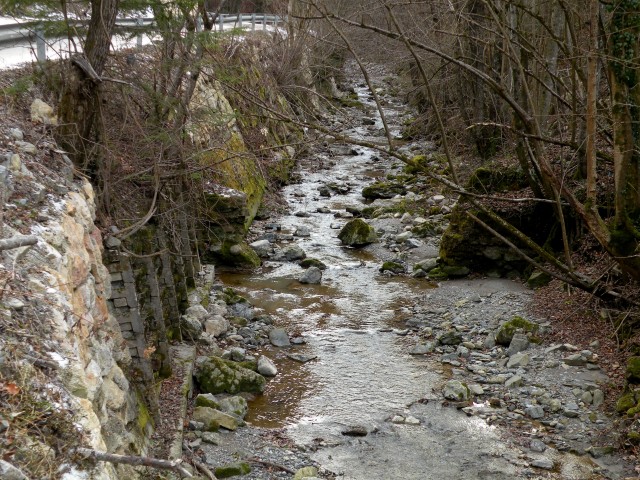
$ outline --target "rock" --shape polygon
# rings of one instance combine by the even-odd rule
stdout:
[[[222,479],[229,478],[235,476],[246,475],[251,472],[251,468],[249,464],[245,462],[237,462],[228,464],[218,467],[216,467],[214,473],[217,478]]]
[[[544,410],[542,406],[538,405],[532,405],[526,408],[525,409],[525,414],[529,416],[530,418],[534,419],[538,419],[543,417],[544,415]]]
[[[589,454],[594,458],[600,458],[604,456],[613,454],[615,452],[615,448],[612,446],[593,446],[588,449]]]
[[[545,457],[531,461],[531,466],[547,470],[552,470],[554,467],[554,462],[551,460]]]
[[[328,267],[323,262],[317,259],[313,258],[306,258],[298,263],[303,268],[315,267],[321,270],[324,270]]]
[[[457,345],[461,343],[463,339],[461,334],[455,330],[450,330],[438,336],[438,342],[443,345]]]
[[[299,282],[303,284],[320,284],[322,279],[322,271],[317,267],[311,265],[299,278]]]
[[[417,418],[412,416],[407,416],[404,421],[405,424],[410,425],[420,425],[421,421]]]
[[[58,124],[57,116],[55,116],[53,108],[46,103],[40,99],[35,99],[32,103],[30,109],[31,117],[31,121],[35,123],[41,123],[46,125],[50,125],[54,126]]]
[[[363,246],[377,241],[377,236],[373,227],[372,227],[361,218],[357,218],[350,221],[340,230],[338,237],[344,245],[353,246]]]
[[[228,331],[230,327],[230,323],[227,319],[220,315],[210,315],[204,320],[203,327],[205,332],[215,337],[219,337]]]
[[[292,261],[301,260],[305,258],[306,254],[302,248],[299,245],[295,244],[294,245],[290,245],[284,248],[281,253],[282,258],[287,261]]]
[[[301,237],[310,237],[310,231],[308,227],[304,226],[298,226],[294,232],[294,236]]]
[[[526,333],[536,333],[540,329],[538,325],[523,318],[515,315],[515,317],[501,325],[496,335],[496,343],[503,345],[509,345],[512,340],[514,335],[519,328]]]
[[[509,347],[507,351],[507,355],[511,356],[518,353],[528,349],[530,343],[528,337],[524,334],[519,333],[515,333],[512,338],[511,342],[509,343]]]
[[[249,245],[260,258],[267,258],[272,250],[271,243],[267,240],[260,240],[253,242]]]
[[[472,394],[478,396],[483,395],[486,393],[485,392],[481,385],[477,384],[472,384],[467,386]]]
[[[189,339],[193,341],[197,340],[203,332],[203,327],[201,322],[196,318],[190,315],[182,315],[181,317],[180,326],[183,337]]]
[[[422,355],[430,353],[434,351],[435,347],[433,343],[431,342],[428,342],[424,343],[419,343],[417,344],[411,349],[409,353],[412,355]]]
[[[207,407],[215,409],[219,409],[220,406],[216,398],[213,394],[208,393],[206,394],[198,394],[195,400],[195,405],[200,406]]]
[[[420,261],[413,266],[414,271],[418,270],[422,270],[426,272],[428,272],[436,268],[437,266],[437,258],[429,258]]]
[[[14,140],[18,140],[20,141],[24,139],[24,136],[23,131],[17,128],[10,128],[9,132],[11,136]]]
[[[568,365],[573,366],[584,366],[587,364],[587,360],[580,354],[574,354],[564,358],[563,357],[563,362]]]
[[[3,301],[5,307],[10,309],[17,310],[21,310],[25,307],[25,303],[17,298],[13,297],[10,297]]]
[[[457,401],[465,401],[469,399],[470,395],[470,391],[467,385],[457,380],[449,380],[445,385],[443,390],[443,394],[446,399]]]
[[[272,345],[279,347],[288,347],[291,345],[288,334],[285,329],[279,328],[274,328],[269,333],[269,339]]]
[[[595,389],[592,393],[593,398],[592,400],[592,404],[594,407],[598,407],[604,403],[604,393],[599,389]]]
[[[228,430],[235,431],[240,426],[240,422],[236,417],[209,407],[198,406],[193,410],[192,419],[204,423],[206,431],[217,431],[220,426]]]
[[[312,466],[309,466],[298,469],[294,475],[293,480],[301,480],[314,478],[318,477],[318,469]]]
[[[294,213],[295,216],[301,218],[307,218],[311,216],[311,214],[305,211],[298,211]]]
[[[190,306],[190,307],[186,309],[185,314],[193,317],[200,321],[201,321],[206,317],[207,317],[209,313],[207,311],[202,305],[198,304],[196,305]]]
[[[618,400],[616,404],[616,411],[619,413],[624,413],[636,406],[635,396],[633,392],[628,392],[621,396]]]
[[[341,430],[341,434],[347,436],[352,436],[363,437],[368,435],[368,431],[366,427],[361,425],[350,425]]]
[[[576,402],[571,401],[566,404],[564,409],[563,410],[563,415],[569,418],[575,418],[579,416],[579,407]]]
[[[527,366],[530,360],[529,355],[524,353],[516,353],[510,357],[507,363],[507,368],[517,368]]]
[[[276,376],[278,372],[277,368],[271,359],[263,355],[261,355],[258,360],[258,373],[266,377],[271,377]]]
[[[264,377],[253,371],[243,367],[234,362],[225,360],[218,357],[213,356],[211,357],[199,357],[196,362],[194,376],[202,392],[215,394],[220,393],[227,393],[234,394],[242,392],[247,392],[262,393],[265,387],[266,381]]]
[[[306,363],[317,358],[317,355],[292,354],[286,354],[287,357],[295,361],[302,363]]]
[[[404,265],[392,261],[388,261],[383,263],[379,270],[381,272],[389,271],[393,273],[398,274],[404,273],[405,269]]]
[[[404,242],[405,246],[409,249],[418,248],[422,246],[423,244],[421,241],[414,238],[409,238]]]
[[[28,477],[20,470],[11,464],[3,460],[0,460],[0,479],[5,480],[28,480]]]
[[[238,347],[231,347],[229,350],[229,355],[230,359],[236,362],[241,362],[245,361],[246,357],[246,351],[244,348]]]
[[[202,433],[201,438],[203,442],[217,446],[221,444],[221,438],[220,434],[213,432],[205,431],[203,432]]]
[[[248,411],[248,406],[247,402],[243,397],[239,396],[227,396],[229,397],[216,398],[220,406],[216,408],[223,412],[237,417],[243,420]]]
[[[532,451],[541,453],[545,451],[547,448],[546,444],[540,440],[536,439],[532,439],[529,444],[529,447]]]
[[[405,231],[395,236],[395,241],[398,243],[402,243],[409,239],[414,235],[411,231]]]
[[[527,280],[527,285],[533,289],[541,287],[547,285],[553,278],[547,273],[540,270],[534,270],[533,272]]]
[[[504,384],[506,388],[516,388],[522,386],[524,382],[522,377],[518,375],[515,375],[506,380]]]
[[[406,188],[403,184],[386,182],[376,182],[362,189],[362,196],[367,199],[371,200],[380,199],[389,199],[393,198],[397,195],[406,195]]]
[[[122,243],[121,240],[111,235],[106,237],[104,244],[106,248],[111,249],[117,248],[120,247],[121,243]]]

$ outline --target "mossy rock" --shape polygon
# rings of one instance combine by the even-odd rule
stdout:
[[[472,192],[480,193],[501,192],[520,190],[528,185],[526,177],[519,165],[508,166],[502,165],[488,164],[474,171],[467,184],[467,189]]]
[[[418,174],[424,171],[428,162],[427,156],[423,155],[417,155],[410,159],[409,163],[406,164],[403,168],[403,172],[407,174],[414,175]]]
[[[235,326],[238,327],[242,327],[247,326],[248,322],[249,321],[245,318],[236,316],[234,316],[230,318],[229,319],[230,324]]]
[[[195,400],[195,406],[200,406],[207,407],[215,409],[220,409],[220,405],[219,403],[212,394],[199,394]]]
[[[401,264],[396,262],[388,261],[383,263],[379,270],[381,272],[389,271],[396,274],[400,274],[405,272],[405,267]]]
[[[375,229],[362,219],[357,218],[347,223],[341,230],[338,235],[338,237],[344,245],[355,246],[363,246],[377,241],[377,236],[375,232]]]
[[[413,227],[411,231],[415,236],[423,238],[435,236],[442,232],[442,227],[438,225],[434,225],[431,221],[427,221]]]
[[[626,373],[626,378],[629,383],[636,384],[640,383],[640,356],[635,356],[629,358],[627,362]]]
[[[548,285],[552,278],[549,274],[540,270],[535,270],[529,277],[527,280],[527,285],[533,289],[542,287]]]
[[[406,188],[403,184],[392,182],[376,182],[362,189],[362,196],[368,200],[383,199],[389,199],[394,197],[397,195],[406,195]]]
[[[213,356],[198,358],[194,374],[195,379],[201,391],[205,393],[217,394],[222,393],[236,394],[242,392],[259,393],[263,393],[266,383],[266,379],[254,371],[245,367],[238,363]]]
[[[225,288],[223,291],[223,298],[224,302],[228,305],[233,305],[237,303],[245,303],[247,302],[246,298],[242,297],[242,296],[237,294],[232,288]]]
[[[441,272],[445,274],[450,277],[462,277],[466,276],[470,273],[470,269],[466,266],[454,265],[441,265],[440,268]]]
[[[536,334],[539,328],[539,325],[529,321],[519,316],[515,316],[510,320],[501,325],[496,335],[496,343],[508,346],[517,330],[522,330],[526,333]]]
[[[298,263],[301,267],[306,269],[311,267],[315,267],[321,270],[324,270],[328,267],[323,262],[317,259],[313,258],[307,258]]]
[[[244,361],[238,362],[236,363],[242,367],[252,371],[257,372],[257,361],[245,360]]]
[[[261,265],[261,260],[254,250],[244,241],[235,242],[233,241],[224,241],[223,243],[214,248],[209,250],[208,255],[214,261],[218,264],[233,266],[241,268],[255,268]]]
[[[251,472],[251,468],[249,464],[245,462],[238,462],[216,467],[214,472],[216,477],[220,479],[229,478],[235,476],[247,475]]]
[[[640,432],[636,431],[628,431],[627,434],[627,439],[631,444],[635,445],[639,445],[640,443]]]
[[[448,275],[440,268],[442,267],[435,267],[428,272],[428,277],[433,280],[446,279],[448,278]]]

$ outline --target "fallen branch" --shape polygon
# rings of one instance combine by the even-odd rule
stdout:
[[[135,466],[144,466],[164,470],[169,470],[177,473],[186,478],[191,478],[194,476],[180,465],[181,460],[171,461],[147,457],[112,454],[98,451],[86,448],[78,448],[74,451],[84,456],[95,460],[118,464],[123,464]]]
[[[217,478],[206,465],[201,462],[197,460],[193,459],[192,461],[194,466],[200,471],[210,480],[217,480]]]
[[[19,235],[6,239],[0,240],[0,251],[9,250],[25,246],[35,245],[38,241],[38,237],[30,235],[28,236]]]

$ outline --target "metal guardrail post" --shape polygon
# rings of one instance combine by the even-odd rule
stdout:
[[[142,33],[137,34],[137,39],[136,44],[138,49],[142,48],[143,44],[143,37]],[[142,17],[138,17],[135,22],[137,27],[142,27],[144,24],[144,20]]]
[[[219,28],[220,32],[222,32],[224,28],[223,25],[224,25],[223,14],[220,14],[219,17]]]
[[[252,24],[251,30],[254,31],[255,31],[256,19],[256,15],[254,12],[251,16],[251,26]]]
[[[43,27],[40,25],[36,27],[35,35],[36,33],[36,47],[37,61],[40,63],[46,63],[46,49],[45,36]]]
[[[240,12],[238,15],[238,27],[241,28],[242,28],[243,24],[243,20],[242,15]]]
[[[266,15],[263,15],[262,22],[262,30],[265,31],[266,31],[267,22]]]

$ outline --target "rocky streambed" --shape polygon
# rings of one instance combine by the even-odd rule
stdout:
[[[263,258],[263,267],[250,273],[218,272],[207,309],[190,312],[185,321],[203,345],[195,374],[201,389],[211,393],[197,396],[184,446],[208,465],[236,464],[216,475],[242,474],[251,479],[299,478],[383,479],[536,478],[581,479],[632,477],[630,466],[612,449],[617,442],[611,419],[602,410],[608,379],[598,365],[598,346],[549,345],[543,341],[550,327],[545,318],[532,318],[527,311],[533,295],[520,281],[496,278],[449,280],[428,279],[428,273],[437,268],[439,238],[455,200],[427,183],[416,181],[397,191],[381,179],[387,175],[403,176],[402,167],[374,150],[321,142],[301,163],[300,181],[283,191],[290,213],[254,224],[252,248]],[[344,133],[373,141],[382,140],[381,124],[365,87],[355,88],[362,105],[349,113],[355,124]],[[338,236],[348,222],[365,215],[378,240],[365,246],[347,247]],[[398,129],[406,108],[382,89],[388,121]],[[402,148],[438,162],[437,156],[423,145],[406,143]],[[226,412],[227,416],[212,419],[207,409]],[[378,198],[366,203],[361,193],[368,186],[367,196]],[[222,372],[238,367],[238,372],[225,377]],[[211,363],[211,354],[223,359]]]

